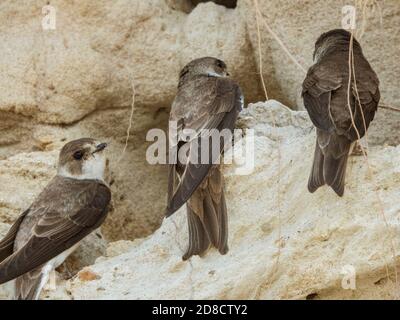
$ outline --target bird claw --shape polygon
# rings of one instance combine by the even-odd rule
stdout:
[[[350,154],[350,156],[361,156],[365,153],[366,156],[368,153],[368,151],[366,147],[361,145],[359,142],[356,142]]]

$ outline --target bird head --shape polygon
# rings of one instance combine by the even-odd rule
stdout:
[[[318,60],[327,53],[333,50],[348,50],[351,37],[351,33],[349,31],[342,29],[334,29],[320,35],[315,44],[315,48],[313,56],[314,61]],[[357,40],[353,37],[353,45],[354,49],[360,49],[360,46]]]
[[[99,142],[91,138],[82,138],[80,139],[71,141],[64,145],[60,152],[58,164],[58,175],[65,177],[82,180],[84,179],[104,181],[104,177],[106,165],[106,158],[104,154],[104,150],[108,144]]]
[[[190,78],[196,76],[221,77],[227,77],[231,75],[228,73],[226,64],[221,60],[216,58],[210,57],[204,57],[202,58],[196,59],[187,64],[180,72],[180,80]]]

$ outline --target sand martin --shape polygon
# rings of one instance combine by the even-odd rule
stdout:
[[[16,278],[15,285],[15,299],[38,299],[43,288],[47,282],[51,272],[62,263],[74,250],[82,239],[101,225],[107,214],[111,196],[110,189],[104,181],[106,159],[103,151],[106,147],[106,143],[100,143],[88,137],[66,143],[59,154],[57,174],[39,195],[28,209],[20,215],[0,244],[0,285]]]
[[[171,164],[169,172],[168,201],[166,216],[170,216],[183,205],[187,202],[187,215],[189,234],[189,246],[183,257],[184,261],[194,255],[201,255],[208,249],[211,244],[222,254],[228,253],[228,230],[227,211],[224,193],[224,183],[220,165],[215,163],[224,149],[224,143],[218,143],[218,152],[210,152],[206,161],[201,161],[200,156],[204,150],[201,150],[201,140],[211,138],[206,132],[212,129],[220,131],[226,129],[232,132],[238,115],[243,106],[243,96],[240,88],[229,76],[226,64],[220,60],[209,56],[192,61],[183,68],[180,74],[177,94],[171,108],[170,121],[177,123],[178,135],[188,129],[195,130],[196,136],[189,141],[182,139],[177,142],[177,150],[187,147],[189,156],[186,163]],[[197,165],[192,155],[193,148],[199,157]]]
[[[349,68],[349,53],[351,34],[347,31],[340,29],[336,29],[323,34],[318,39],[315,45],[314,58],[314,64],[310,67],[303,83],[302,94],[305,107],[317,131],[317,138],[312,169],[308,184],[309,191],[313,192],[326,183],[340,196],[344,194],[345,175],[348,156],[353,143],[358,140],[358,136],[363,137],[377,110],[380,97],[378,77],[364,56],[359,42],[353,37],[353,55],[354,70],[351,74],[350,94],[348,94],[349,70],[353,70]],[[351,113],[358,133],[353,127]],[[350,102],[351,114],[349,110],[348,95]]]

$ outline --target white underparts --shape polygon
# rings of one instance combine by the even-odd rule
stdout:
[[[44,287],[47,283],[49,279],[50,274],[54,269],[50,263],[47,263],[42,269],[41,275],[41,279],[37,289],[36,294],[34,298],[34,300],[39,300],[40,295]]]
[[[41,274],[41,278],[40,283],[37,289],[36,294],[34,300],[38,300],[43,289],[45,287],[49,280],[51,274],[55,272],[55,269],[63,263],[66,259],[79,245],[79,242],[69,249],[68,249],[45,264],[45,265],[42,269]]]

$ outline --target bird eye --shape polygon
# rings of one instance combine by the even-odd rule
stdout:
[[[74,159],[79,160],[81,160],[83,156],[83,152],[80,150],[78,151],[76,151],[73,155]]]
[[[220,60],[217,61],[217,66],[222,69],[224,68],[224,63]]]

